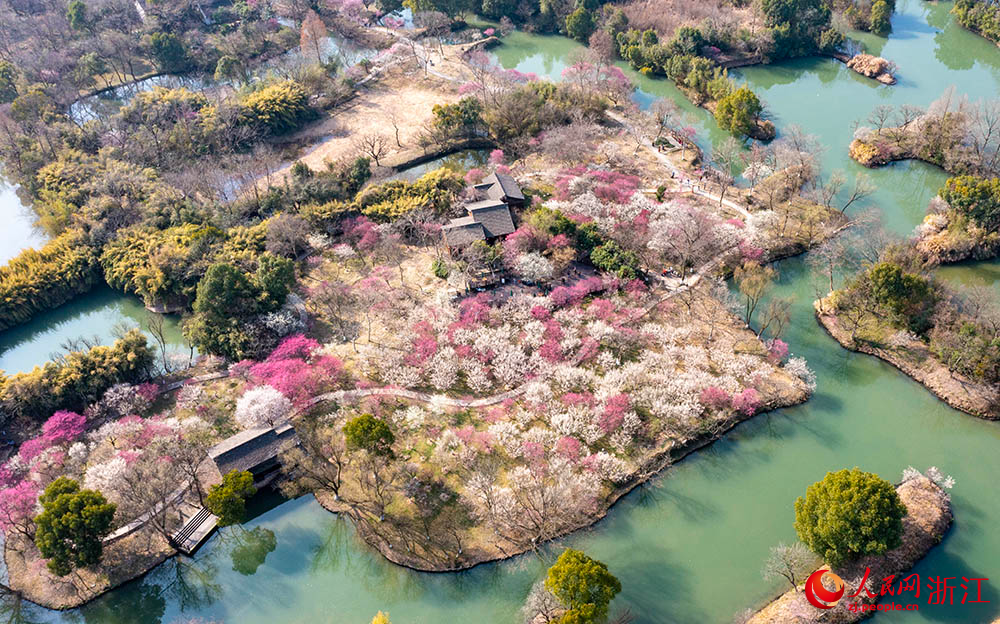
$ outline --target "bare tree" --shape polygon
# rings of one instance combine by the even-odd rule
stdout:
[[[291,497],[305,493],[327,490],[333,493],[335,500],[340,500],[343,480],[345,472],[350,465],[351,459],[345,448],[343,435],[334,424],[312,421],[301,423],[297,430],[300,446],[287,449],[279,455],[282,469],[289,478],[282,482],[282,491]]]
[[[854,185],[851,192],[844,205],[840,210],[843,215],[849,207],[856,202],[864,199],[870,196],[875,192],[877,188],[868,175],[864,173],[858,173],[855,178]]]
[[[807,135],[799,126],[793,125],[788,127],[786,133],[775,142],[775,155],[778,169],[789,169],[791,174],[790,182],[794,183],[797,189],[805,186],[814,182],[819,170],[818,160],[823,148],[818,139],[812,135]]]
[[[755,262],[748,262],[734,270],[734,279],[737,284],[744,301],[743,308],[743,315],[747,328],[752,325],[754,315],[763,298],[769,290],[776,276],[776,272],[773,268],[761,265]]]
[[[166,328],[166,320],[163,314],[152,312],[148,312],[144,323],[148,333],[152,335],[157,344],[162,359],[163,373],[171,373],[167,353]]]
[[[395,142],[398,148],[403,148],[403,144],[401,143],[400,132],[400,126],[399,119],[396,113],[391,111],[386,115],[389,121],[393,127],[394,132],[394,136]]]
[[[790,319],[791,306],[792,302],[789,298],[776,297],[768,300],[763,312],[760,316],[760,327],[757,333],[758,337],[763,336],[767,331],[772,338],[778,339],[781,336]]]
[[[306,14],[303,20],[300,35],[300,46],[303,52],[308,49],[315,54],[317,63],[322,63],[322,49],[328,35],[327,28],[319,16],[315,11],[310,9]]]
[[[819,564],[819,558],[800,542],[796,542],[790,545],[780,543],[770,549],[770,553],[764,564],[761,573],[764,580],[772,580],[776,578],[784,578],[789,582],[793,589],[798,589],[799,580],[803,578]]]
[[[384,135],[377,133],[365,133],[357,138],[355,142],[355,146],[358,150],[366,155],[371,157],[377,167],[380,166],[380,158],[384,157],[388,152],[388,141]]]
[[[673,100],[666,98],[658,98],[652,104],[646,114],[650,120],[650,125],[653,144],[656,145],[659,139],[669,132],[676,120],[679,113],[679,108]]]
[[[819,203],[825,207],[830,208],[834,199],[843,187],[846,182],[846,176],[843,171],[835,170],[831,174],[826,183],[818,188],[816,194]]]
[[[895,112],[892,106],[886,105],[880,105],[875,107],[868,117],[866,121],[875,127],[877,134],[881,134],[883,129],[894,116]]]
[[[719,205],[723,205],[725,195],[729,187],[733,184],[735,171],[743,159],[743,151],[741,142],[730,136],[720,145],[712,149],[712,157],[718,166],[717,170],[713,171],[714,176],[720,187]]]
[[[282,213],[270,219],[267,223],[266,250],[275,255],[295,257],[307,249],[308,245],[306,239],[310,231],[310,224],[303,218],[295,214]]]

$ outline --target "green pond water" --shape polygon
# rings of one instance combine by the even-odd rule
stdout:
[[[413,182],[425,174],[443,167],[464,172],[469,168],[482,167],[488,162],[489,150],[481,149],[470,149],[459,151],[406,169],[386,177],[385,180],[401,180]]]
[[[380,609],[389,612],[394,622],[426,624],[465,621],[495,624],[519,622],[517,611],[529,589],[562,545],[573,545],[606,562],[624,587],[611,610],[630,609],[640,623],[725,623],[741,609],[760,605],[782,589],[780,582],[763,582],[758,572],[771,544],[794,541],[792,501],[829,470],[858,466],[896,482],[903,468],[937,466],[958,480],[952,494],[956,519],[950,533],[915,569],[923,581],[919,612],[876,615],[874,622],[986,622],[1000,614],[1000,500],[995,486],[1000,469],[1000,426],[953,411],[916,383],[876,359],[843,350],[818,327],[810,308],[815,292],[801,257],[780,263],[779,295],[794,297],[793,322],[785,337],[795,353],[806,357],[818,376],[818,391],[807,404],[756,417],[668,470],[649,487],[631,493],[593,528],[572,535],[539,557],[532,555],[455,574],[424,574],[397,568],[360,544],[350,524],[324,511],[309,497],[283,503],[261,499],[256,516],[242,528],[225,529],[191,559],[177,560],[81,609],[62,614],[8,601],[11,621],[46,621],[120,624],[170,622],[193,616],[250,624],[367,622]],[[765,99],[779,129],[795,122],[819,137],[826,148],[824,168],[856,171],[845,154],[854,122],[878,103],[930,103],[949,83],[974,98],[998,93],[1000,50],[951,24],[950,4],[900,0],[890,39],[872,50],[900,62],[900,85],[886,88],[859,77],[832,60],[805,60],[740,73]],[[901,234],[911,232],[945,175],[928,167],[904,162],[872,174],[881,189],[872,199],[888,227]],[[556,77],[576,45],[563,39],[515,34],[496,52],[503,65]],[[990,577],[983,589],[989,604],[928,606],[926,580],[927,576]],[[947,269],[949,280],[996,284],[997,264],[975,264]],[[657,96],[681,97],[667,82],[639,79],[641,101]],[[687,106],[706,143],[723,138],[707,115]]]

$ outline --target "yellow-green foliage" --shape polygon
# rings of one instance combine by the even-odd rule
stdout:
[[[244,118],[249,123],[263,127],[273,134],[279,134],[293,130],[309,117],[311,112],[308,103],[308,98],[304,89],[296,82],[289,80],[271,85],[250,94],[243,98],[241,104],[244,110]]]
[[[218,256],[215,260],[219,262],[226,262],[239,266],[245,270],[251,270],[256,264],[257,258],[266,250],[267,221],[251,226],[237,226],[229,229],[226,233],[227,237]]]
[[[344,217],[356,211],[351,205],[342,201],[335,200],[321,204],[310,204],[303,207],[300,211],[301,216],[305,218],[312,226],[320,228],[334,225]]]
[[[51,241],[39,250],[26,249],[0,269],[0,331],[25,322],[38,312],[59,306],[79,294],[89,290],[101,279],[96,250],[82,242],[79,234],[67,233]]]
[[[225,236],[221,230],[212,226],[186,224],[162,230],[133,230],[107,244],[104,248],[100,259],[107,283],[112,287],[142,296],[147,304],[166,303],[185,304],[192,300],[197,283]]]
[[[35,178],[35,188],[37,196],[34,206],[40,217],[40,223],[49,232],[62,233],[72,220],[100,224],[102,207],[108,201],[129,207],[140,205],[157,190],[164,186],[158,181],[154,170],[111,158],[104,151],[97,157],[75,150],[62,150],[57,158],[40,169]],[[103,200],[90,205],[91,200]]]
[[[107,283],[114,288],[142,296],[147,304],[163,304],[185,306],[193,302],[197,284],[209,266],[218,262],[227,262],[251,272],[257,269],[257,260],[265,250],[267,221],[251,226],[237,226],[225,232],[211,225],[185,224],[161,230],[133,229],[105,245],[100,260]]]
[[[218,125],[204,123],[203,115],[215,113],[215,109],[209,109],[207,97],[199,93],[192,92],[185,88],[169,89],[155,86],[151,91],[139,93],[114,116],[119,124],[130,129],[129,143],[123,147],[126,152],[145,160],[155,153],[157,160],[167,153],[192,156],[204,153],[214,140],[213,134]]]
[[[873,145],[865,143],[858,139],[854,139],[849,147],[849,154],[851,158],[865,166],[875,166],[882,163],[880,161],[880,153],[878,148]]]
[[[148,345],[145,337],[138,329],[134,329],[110,346],[97,346],[88,350],[70,353],[60,362],[49,362],[28,372],[6,377],[0,375],[0,408],[12,415],[40,419],[46,418],[59,409],[79,410],[101,397],[107,388],[117,383],[140,381],[146,377],[153,362],[153,351]]]
[[[36,175],[36,197],[35,208],[39,214],[44,227],[50,231],[57,232],[64,230],[70,218],[89,197],[88,184],[98,176],[100,167],[96,158],[75,150],[67,150],[60,153],[58,158],[41,168]]]
[[[448,210],[454,197],[463,187],[464,183],[460,174],[448,168],[441,168],[425,174],[414,182],[392,181],[370,187],[362,191],[355,200],[355,204],[362,214],[377,222],[389,222],[415,209],[426,208],[438,213],[442,213]]]

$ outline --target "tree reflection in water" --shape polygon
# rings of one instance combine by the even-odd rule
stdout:
[[[245,576],[253,575],[264,562],[268,554],[274,551],[276,547],[276,537],[274,532],[266,528],[259,526],[248,530],[237,524],[234,529],[225,533],[225,537],[219,536],[224,542],[234,544],[230,553],[233,570]]]

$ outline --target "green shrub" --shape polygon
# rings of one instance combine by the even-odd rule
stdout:
[[[545,581],[545,587],[569,610],[560,618],[559,623],[572,624],[595,624],[606,621],[609,604],[622,588],[621,583],[608,569],[604,563],[590,557],[581,551],[566,549],[549,569]]]
[[[48,560],[47,567],[58,576],[66,576],[76,568],[92,566],[100,562],[103,554],[103,538],[111,532],[112,524],[116,511],[116,505],[109,503],[101,493],[93,490],[81,490],[77,482],[67,477],[59,477],[48,485],[39,499],[44,511],[35,518],[36,529],[35,542],[42,556]]]
[[[608,241],[593,250],[590,254],[590,258],[595,267],[612,274],[622,279],[629,280],[637,278],[640,272],[638,256],[634,252],[624,249],[616,241]]]
[[[975,0],[957,0],[952,10],[961,25],[995,42],[1000,42],[1000,5],[990,2],[983,2]]]
[[[66,233],[52,240],[39,250],[27,249],[0,268],[0,331],[28,321],[37,313],[54,308],[89,290],[100,281],[100,270],[96,249],[84,243],[78,233]]]
[[[745,85],[725,97],[719,102],[715,112],[715,117],[721,128],[739,136],[748,136],[753,133],[756,123],[763,108],[756,94]]]
[[[1000,178],[984,178],[968,175],[949,178],[944,187],[939,192],[940,197],[959,215],[967,217],[981,227],[988,230],[994,230],[1000,227]]]
[[[878,0],[872,5],[871,12],[870,31],[875,34],[884,35],[888,34],[891,30],[891,23],[890,19],[892,10],[886,0]]]
[[[799,497],[795,503],[795,528],[801,541],[832,566],[837,567],[867,555],[881,555],[902,544],[902,519],[908,512],[892,484],[875,475],[856,469],[828,473],[823,479],[808,487],[805,498]]]
[[[223,527],[242,522],[246,509],[246,501],[256,493],[253,476],[250,472],[231,470],[223,476],[221,483],[213,485],[205,500],[205,507],[219,518],[218,525]]]
[[[449,210],[456,195],[464,186],[464,180],[458,172],[448,168],[441,168],[426,173],[414,182],[396,180],[369,187],[359,194],[355,200],[354,205],[360,212],[374,221],[386,223],[394,220],[411,211],[424,208],[440,214]]]
[[[294,264],[290,259],[277,257],[266,252],[258,258],[257,270],[252,274],[228,263],[213,264],[198,283],[196,296],[193,307],[194,315],[185,322],[184,332],[202,352],[223,356],[234,361],[259,356],[274,347],[275,337],[265,340],[250,323],[258,315],[274,311],[284,304],[295,279]]]
[[[565,22],[567,35],[572,38],[584,43],[586,43],[595,29],[595,25],[593,15],[590,10],[582,6],[580,6],[567,16]]]
[[[433,275],[443,280],[448,278],[450,272],[446,263],[439,258],[435,258],[432,262],[431,268]]]

